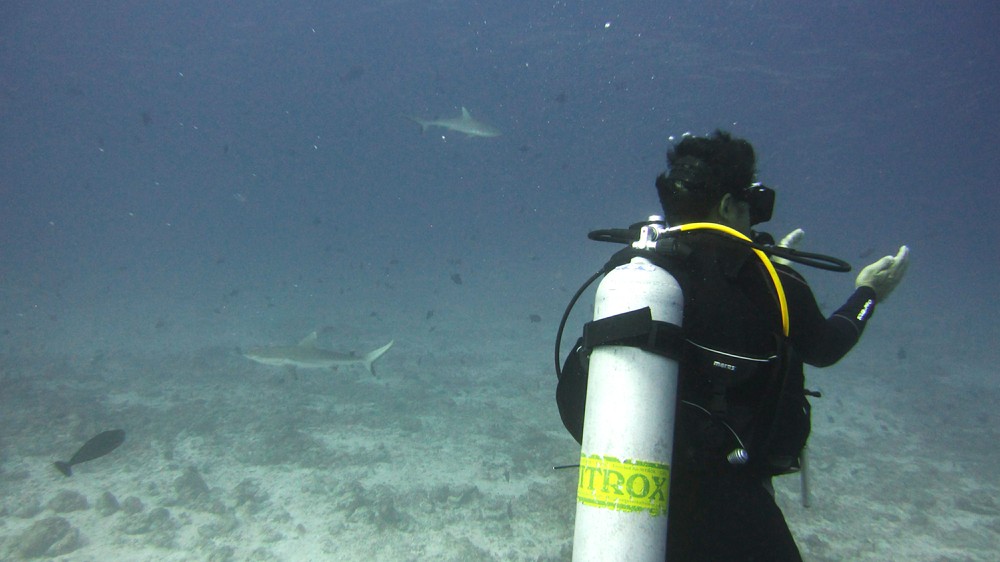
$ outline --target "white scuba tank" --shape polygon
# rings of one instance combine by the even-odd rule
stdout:
[[[573,561],[664,561],[666,552],[667,515],[678,366],[677,361],[634,347],[603,344],[594,348],[590,355],[588,387],[579,474],[573,555]],[[595,300],[594,320],[649,307],[653,320],[682,325],[683,297],[680,285],[668,272],[643,258],[637,257],[608,273],[598,287]],[[651,244],[656,236],[655,226],[646,227],[638,245]]]

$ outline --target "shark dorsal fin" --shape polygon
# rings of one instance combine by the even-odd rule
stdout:
[[[464,106],[461,108],[462,112],[462,119],[465,120],[471,120],[472,118],[470,114],[467,109]]]
[[[312,348],[316,347],[317,337],[317,332],[313,331],[299,342],[298,345],[300,347],[307,347]]]

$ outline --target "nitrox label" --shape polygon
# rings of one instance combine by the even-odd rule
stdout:
[[[621,511],[648,511],[653,517],[667,514],[670,467],[664,464],[630,460],[621,461],[614,457],[597,455],[581,455],[578,489],[578,502],[590,506]]]

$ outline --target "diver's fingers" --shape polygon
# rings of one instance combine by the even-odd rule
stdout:
[[[889,258],[891,261],[888,267],[888,274],[890,277],[897,278],[902,277],[908,267],[909,259],[909,248],[903,244],[900,248],[896,256]]]
[[[783,237],[778,246],[792,249],[796,248],[803,238],[805,233],[801,228],[798,228]]]
[[[884,256],[869,266],[874,272],[879,273],[887,272],[892,266],[894,262],[894,256]]]

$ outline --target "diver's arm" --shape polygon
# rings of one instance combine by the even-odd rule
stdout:
[[[794,348],[803,361],[813,366],[822,367],[834,364],[849,352],[857,342],[874,311],[876,299],[875,291],[866,286],[859,286],[842,306],[828,318],[824,317],[809,287],[801,277],[789,268],[779,267],[788,302],[790,318],[790,335]]]

